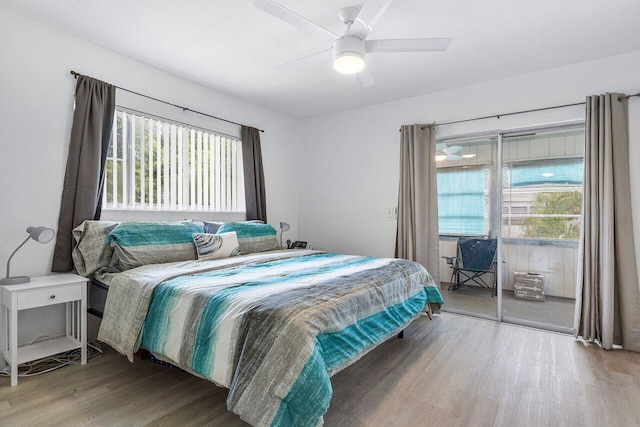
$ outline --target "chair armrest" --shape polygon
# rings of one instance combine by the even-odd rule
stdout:
[[[459,258],[454,256],[453,257],[447,256],[442,256],[442,258],[444,258],[449,265],[457,265],[457,262]]]

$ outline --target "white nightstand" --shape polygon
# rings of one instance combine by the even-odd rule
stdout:
[[[4,323],[4,337],[5,347],[2,352],[2,356],[11,367],[11,386],[17,385],[18,364],[79,348],[81,348],[81,363],[86,365],[87,345],[86,307],[87,283],[87,278],[73,274],[61,274],[30,278],[32,282],[16,285],[6,285],[0,286],[0,299]],[[64,336],[18,347],[18,311],[26,309],[48,306],[62,303],[66,304],[66,335]]]

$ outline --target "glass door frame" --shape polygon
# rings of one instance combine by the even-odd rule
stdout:
[[[495,174],[495,187],[494,191],[497,209],[495,210],[497,217],[496,223],[497,255],[498,263],[497,276],[496,317],[458,309],[443,307],[441,311],[465,315],[517,325],[567,334],[574,334],[574,329],[566,327],[507,316],[503,315],[504,252],[503,243],[503,173],[503,152],[504,138],[527,134],[527,133],[569,129],[574,129],[585,124],[584,119],[549,124],[483,132],[448,136],[443,138],[436,138],[437,142],[448,142],[485,138],[496,138],[496,163],[492,169]]]
[[[499,219],[498,215],[494,213],[500,208],[497,203],[497,184],[498,186],[496,167],[497,162],[495,154],[495,149],[497,145],[498,134],[496,132],[478,133],[461,135],[448,138],[437,139],[437,143],[454,143],[463,147],[484,146],[491,146],[491,158],[490,162],[481,162],[477,164],[463,166],[465,169],[469,167],[478,167],[490,170],[489,199],[488,227],[485,231],[488,236],[498,239],[499,227]],[[452,308],[447,306],[445,301],[444,311],[456,314],[467,315],[488,320],[498,320],[497,315],[490,315],[488,309],[483,312],[469,311],[459,308]],[[444,234],[446,240],[457,240],[458,237],[464,237],[467,235],[450,235]],[[496,290],[498,281],[496,275]],[[451,167],[445,165],[445,169]]]

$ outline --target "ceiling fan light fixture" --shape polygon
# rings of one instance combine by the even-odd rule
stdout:
[[[333,46],[333,54],[334,58],[333,65],[334,69],[339,72],[345,74],[354,74],[363,70],[365,66],[364,54],[365,52],[365,45],[363,40],[354,36],[344,36],[335,40]]]
[[[365,66],[365,62],[362,55],[354,52],[345,52],[340,54],[334,58],[333,66],[335,70],[341,73],[346,74],[354,74],[359,72],[363,70]]]

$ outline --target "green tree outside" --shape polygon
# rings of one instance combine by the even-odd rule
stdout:
[[[567,191],[563,192],[554,192],[538,193],[534,198],[531,209],[531,213],[539,215],[567,214],[579,216],[576,218],[546,217],[531,217],[523,219],[524,237],[562,239],[578,239],[580,235],[581,221],[580,217],[582,202],[582,194],[577,191]]]

